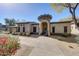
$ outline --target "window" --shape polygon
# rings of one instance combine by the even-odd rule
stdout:
[[[55,27],[52,27],[52,33],[55,33]]]
[[[33,32],[36,32],[36,27],[33,27]]]
[[[23,32],[25,32],[25,27],[23,27]]]
[[[67,33],[67,26],[64,26],[64,33]]]

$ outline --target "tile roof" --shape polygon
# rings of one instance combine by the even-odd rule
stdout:
[[[35,24],[37,22],[18,22],[15,24]]]

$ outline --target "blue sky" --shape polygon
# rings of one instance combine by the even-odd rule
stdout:
[[[7,18],[13,18],[17,20],[19,19],[20,20],[24,19],[22,20],[25,21],[23,20],[27,21],[31,21],[38,22],[38,19],[37,19],[39,15],[44,14],[49,14],[53,16],[51,17],[53,17],[51,21],[58,21],[63,18],[69,17],[71,15],[68,10],[68,9],[63,10],[61,13],[56,13],[55,10],[52,9],[49,3],[31,3],[33,4],[27,3],[19,3],[5,4],[1,4],[0,2],[0,23],[6,24],[5,23],[4,19]],[[79,16],[79,10],[78,12],[79,8],[77,8],[77,12],[76,10],[77,16]]]

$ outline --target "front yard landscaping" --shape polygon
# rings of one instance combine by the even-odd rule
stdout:
[[[13,37],[12,35],[0,35],[0,55],[3,56],[9,56],[14,55],[19,47],[20,47],[19,40],[17,37]]]
[[[26,36],[22,36],[18,35],[20,36],[17,35],[5,34],[5,31],[3,34],[1,31],[0,38],[0,56],[54,56],[55,54],[55,56],[59,55],[63,55],[67,56],[71,55],[69,56],[74,55],[79,55],[79,44],[77,44],[79,41],[79,40],[77,40],[79,37],[75,36],[77,37],[73,36],[67,36],[67,37],[55,35],[49,36],[51,37],[45,36],[34,35]]]

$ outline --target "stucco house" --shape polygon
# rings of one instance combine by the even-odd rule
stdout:
[[[46,35],[51,36],[49,35],[56,34],[76,34],[74,35],[79,34],[79,32],[78,28],[75,28],[75,25],[71,18],[70,18],[66,20],[67,19],[56,22],[51,22],[52,16],[48,14],[43,14],[45,15],[41,15],[38,17],[39,23],[33,22],[20,22],[16,23],[16,26],[10,26],[9,29],[10,33],[14,34],[18,34],[27,35],[33,34]]]

